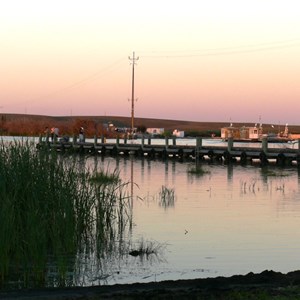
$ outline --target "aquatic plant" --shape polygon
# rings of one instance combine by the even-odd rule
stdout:
[[[164,244],[156,242],[157,241],[144,240],[142,237],[136,244],[135,248],[132,249],[129,253],[129,255],[134,256],[148,256],[152,254],[158,255],[163,249],[165,246]]]
[[[198,164],[195,166],[191,166],[189,167],[187,173],[188,171],[188,174],[199,176],[202,176],[211,172],[208,171],[203,169],[204,168],[200,165]]]
[[[108,170],[101,169],[100,171],[96,172],[90,177],[90,181],[93,183],[98,184],[110,184],[108,183],[115,184],[119,182],[120,182],[120,175],[118,170],[117,172],[116,168],[111,174]]]
[[[240,181],[241,191],[242,194],[246,194],[247,192],[248,191],[254,194],[257,192],[255,191],[259,191],[259,187],[257,187],[257,180],[253,179],[250,183],[246,181]]]
[[[272,177],[287,177],[292,175],[294,173],[289,170],[288,172],[286,169],[278,168],[274,168],[270,169],[267,167],[265,167],[261,169],[261,172],[263,176]]]
[[[79,252],[89,253],[94,252],[99,258],[105,252],[112,249],[116,238],[123,234],[123,230],[131,221],[130,198],[127,194],[126,184],[117,180],[116,172],[111,176],[107,173],[102,175],[103,181],[93,179],[98,177],[90,171],[79,167],[73,157],[62,157],[53,152],[37,151],[33,143],[26,141],[21,141],[8,144],[0,143],[0,279],[0,287],[6,286],[8,282],[15,282],[17,287],[33,287],[49,285],[60,286],[72,285],[72,279],[75,271],[76,261]],[[49,282],[48,265],[56,266],[55,276],[51,275],[51,283]]]
[[[278,191],[282,191],[284,194],[285,189],[285,185],[283,182],[282,185],[276,186],[276,190]]]
[[[173,207],[175,203],[175,190],[172,188],[167,188],[167,187],[163,185],[161,188],[161,190],[159,192],[159,205],[165,208],[169,207]]]

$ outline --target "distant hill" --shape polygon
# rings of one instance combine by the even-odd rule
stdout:
[[[36,124],[40,124],[40,128],[56,126],[61,127],[69,127],[80,120],[91,121],[97,124],[101,124],[110,122],[119,127],[131,127],[131,117],[113,116],[49,116],[39,115],[17,114],[0,114],[2,120],[4,118],[7,123],[27,123],[31,122]],[[134,126],[144,126],[147,128],[162,128],[173,131],[175,129],[183,131],[214,131],[219,130],[223,127],[229,126],[229,122],[201,122],[178,120],[143,118],[136,117],[134,120]],[[284,125],[281,125],[281,129],[278,125],[272,127],[271,124],[263,124],[264,132],[271,132],[278,133],[278,131],[284,129]],[[289,133],[300,133],[300,125],[289,125]],[[234,123],[234,127],[249,126],[254,126],[254,124],[249,122],[243,123]]]

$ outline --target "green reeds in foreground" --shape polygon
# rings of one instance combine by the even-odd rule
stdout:
[[[94,184],[93,175],[88,171],[81,171],[71,157],[60,161],[55,153],[43,152],[38,152],[33,144],[25,141],[8,144],[0,143],[0,283],[0,287],[6,286],[8,282],[17,282],[18,287],[33,287],[50,285],[47,281],[48,265],[51,263],[57,267],[51,285],[69,285],[66,274],[70,271],[70,261],[75,261],[79,251],[96,253],[99,258],[104,251],[110,250],[114,239],[124,228],[131,218],[129,202],[129,197],[126,196],[126,185],[118,180],[105,180],[100,184]],[[102,181],[98,179],[98,183]]]

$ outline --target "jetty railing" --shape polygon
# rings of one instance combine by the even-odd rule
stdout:
[[[203,138],[199,137],[195,139],[195,145],[187,144],[182,145],[176,142],[180,140],[175,137],[166,138],[163,144],[156,143],[157,139],[147,137],[143,137],[139,140],[132,140],[116,138],[114,142],[107,141],[103,136],[99,138],[95,136],[92,141],[78,141],[76,136],[69,140],[64,138],[51,140],[48,135],[47,137],[40,136],[37,146],[38,149],[46,149],[54,151],[64,152],[69,151],[83,153],[90,153],[104,155],[125,155],[146,156],[152,158],[158,156],[164,158],[172,157],[181,159],[186,158],[190,158],[200,160],[206,159],[229,162],[238,161],[245,163],[255,160],[259,160],[261,164],[266,164],[273,160],[279,165],[291,164],[295,162],[300,166],[300,139],[293,141],[293,147],[269,147],[270,143],[268,142],[267,138],[263,138],[261,142],[256,145],[249,143],[244,145],[238,144],[231,138],[224,142],[217,144],[203,145]],[[216,141],[216,139],[211,139],[211,141]]]

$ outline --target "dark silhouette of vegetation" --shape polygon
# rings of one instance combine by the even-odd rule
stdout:
[[[80,127],[84,128],[86,137],[94,137],[95,135],[100,136],[102,135],[106,137],[115,137],[116,135],[113,130],[109,130],[109,128],[105,126],[105,124],[100,121],[92,119],[88,117],[76,117],[65,120],[58,119],[56,120],[47,120],[47,118],[40,118],[36,119],[28,116],[24,116],[23,118],[6,118],[3,114],[1,117],[0,133],[3,135],[16,136],[38,136],[44,133],[45,128],[58,127],[61,136],[71,136],[78,135]]]
[[[138,126],[137,127],[137,132],[145,134],[143,133],[146,133],[147,129],[148,128],[144,125],[140,125]]]
[[[120,134],[114,130],[109,130],[108,124],[112,124],[116,127],[121,128],[131,128],[131,117],[109,116],[48,116],[20,114],[0,114],[0,134],[5,135],[28,136],[38,136],[44,132],[45,127],[57,127],[60,131],[60,135],[65,135],[72,136],[77,133],[80,127],[85,127],[85,134],[87,138],[96,136],[114,137]],[[229,126],[228,122],[201,122],[173,120],[142,118],[135,117],[135,127],[142,132],[147,128],[164,128],[166,133],[163,137],[172,135],[173,130],[177,129],[185,132],[185,136],[194,137],[198,136],[203,137],[220,136],[220,131],[222,127]],[[271,124],[263,124],[265,132],[277,134],[278,129]],[[300,133],[300,125],[289,125],[289,133]],[[238,127],[247,126],[253,126],[253,123],[235,123],[234,126]]]
[[[36,152],[35,144],[25,141],[8,144],[0,143],[0,245],[0,290],[5,288],[10,289],[73,285],[80,273],[75,264],[78,259],[78,253],[83,252],[85,257],[96,255],[98,266],[102,257],[114,256],[120,244],[119,238],[131,225],[131,213],[130,198],[127,191],[127,183],[120,181],[117,170],[111,174],[107,171],[101,170],[97,172],[87,168],[73,156],[65,156],[63,161],[56,153]],[[48,275],[51,268],[55,269],[50,279]]]
[[[220,137],[221,135],[221,130],[213,130],[197,131],[192,130],[190,131],[186,131],[185,134],[188,137],[212,137],[216,136]]]

